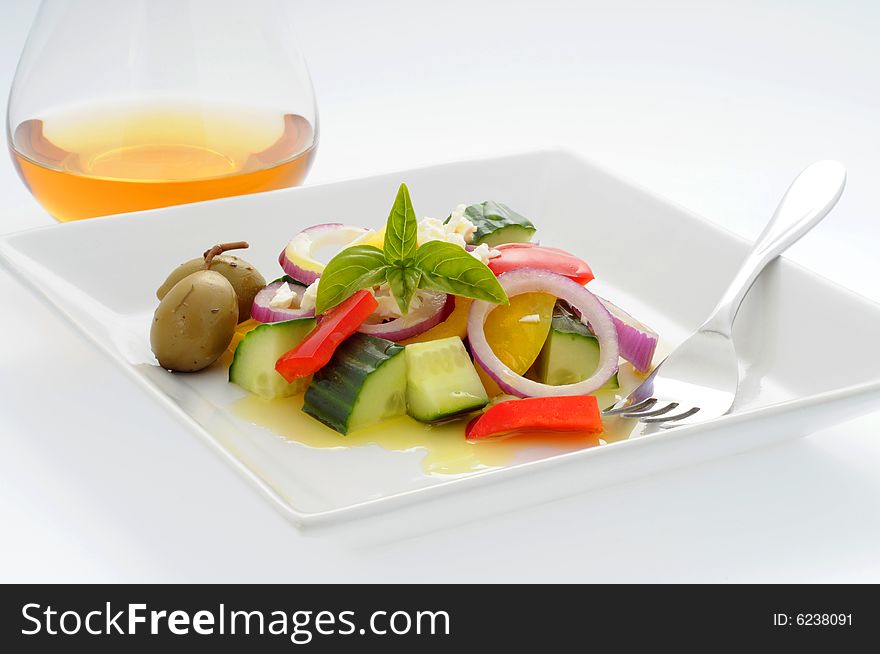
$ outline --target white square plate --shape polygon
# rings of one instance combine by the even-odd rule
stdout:
[[[388,451],[376,445],[318,450],[286,439],[242,418],[232,407],[244,393],[226,382],[226,369],[220,366],[192,375],[172,375],[155,366],[148,339],[156,288],[170,269],[217,241],[247,239],[252,245],[246,255],[270,280],[277,269],[277,253],[292,235],[309,224],[335,221],[377,227],[384,221],[399,182],[407,182],[419,215],[443,216],[457,204],[496,198],[533,219],[543,243],[565,247],[587,259],[597,275],[596,288],[659,331],[665,351],[672,348],[703,320],[747,251],[743,240],[567,152],[546,151],[442,165],[361,179],[58,225],[12,234],[0,239],[0,259],[19,279],[48,300],[100,348],[141,383],[151,401],[172,411],[181,421],[218,448],[292,520],[301,525],[359,516],[458,491],[458,504],[482,503],[482,512],[507,509],[796,436],[869,412],[880,405],[880,386],[875,363],[880,360],[880,307],[783,259],[769,267],[741,309],[734,336],[741,359],[741,390],[732,414],[705,424],[641,436],[573,452],[535,451],[508,464],[458,475],[425,474],[421,465],[425,450]]]

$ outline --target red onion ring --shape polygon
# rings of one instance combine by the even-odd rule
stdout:
[[[296,319],[314,317],[314,310],[279,308],[270,306],[270,302],[279,288],[286,282],[281,280],[268,285],[258,292],[254,299],[251,310],[251,317],[259,322],[266,323],[279,322]],[[289,284],[300,302],[307,287],[297,284]]]
[[[309,285],[318,279],[320,275],[314,272],[305,270],[292,263],[287,257],[286,248],[279,254],[279,263],[286,274],[305,285]]]
[[[618,334],[620,356],[631,363],[638,372],[645,373],[650,371],[659,338],[657,333],[608,300],[597,296],[600,301],[610,313]],[[580,312],[573,307],[568,306],[576,317],[580,317]]]
[[[501,274],[497,279],[510,297],[530,292],[544,292],[566,301],[580,311],[582,323],[588,322],[599,343],[600,358],[597,370],[591,377],[576,383],[556,386],[539,383],[517,374],[502,362],[492,350],[485,335],[484,326],[488,315],[497,305],[483,301],[473,301],[468,318],[468,340],[475,360],[499,386],[504,392],[520,397],[536,397],[592,394],[608,381],[618,368],[619,349],[617,332],[612,317],[600,300],[583,286],[559,274],[537,269],[518,269]]]
[[[359,238],[369,233],[369,229],[338,223],[328,223],[309,227],[303,230],[293,238],[279,255],[279,264],[289,276],[305,285],[309,285],[318,279],[326,262],[321,262],[314,258],[313,253],[314,249],[333,241],[333,236],[339,236],[346,231],[351,238],[337,240],[339,245],[346,247]],[[311,260],[312,268],[304,267],[306,260]],[[294,259],[301,258],[300,264]]]
[[[631,363],[637,371],[644,373],[650,370],[659,337],[657,333],[606,299],[597,296],[602,303],[609,312],[616,327],[619,342],[620,356]]]
[[[437,325],[447,318],[454,306],[454,300],[453,296],[438,292],[423,292],[423,302],[417,309],[413,309],[404,316],[384,323],[362,324],[358,331],[367,334],[393,341],[401,341],[418,335]]]

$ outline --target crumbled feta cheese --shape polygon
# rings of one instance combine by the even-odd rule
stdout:
[[[531,324],[535,324],[540,323],[540,314],[530,314],[521,317],[518,322],[523,323]]]
[[[378,303],[378,306],[374,313],[380,320],[387,320],[399,318],[403,315],[398,304],[391,291],[389,285],[383,284],[378,289],[373,291],[373,293]],[[410,302],[409,310],[412,311],[421,307],[424,302],[424,295],[422,291],[417,291]]]
[[[442,221],[437,219],[427,217],[418,222],[417,240],[420,245],[426,242],[435,240],[446,241],[446,231],[445,226]]]
[[[471,241],[476,230],[476,226],[463,215],[467,205],[462,204],[456,207],[447,222],[438,219],[427,217],[418,223],[418,241],[419,245],[429,241],[437,240],[456,244],[463,248]]]
[[[386,286],[384,289],[380,289],[375,295],[378,305],[374,313],[381,319],[390,319],[402,317],[402,313],[395,299]]]
[[[315,310],[319,280],[316,280],[305,290],[301,299],[299,308],[305,310]]]
[[[483,243],[473,249],[470,254],[483,263],[488,264],[489,260],[498,256],[501,254],[498,250],[491,249],[487,244]]]
[[[467,243],[471,242],[476,231],[476,226],[468,219],[463,216],[468,205],[459,204],[452,212],[446,224],[447,228],[453,232],[462,236]]]
[[[287,282],[284,282],[276,291],[269,302],[269,307],[280,309],[297,308],[295,305],[297,296],[296,294]]]
[[[450,222],[457,221],[463,217],[467,207],[467,205],[463,204],[457,204],[450,214]]]

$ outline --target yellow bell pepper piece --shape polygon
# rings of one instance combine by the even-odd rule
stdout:
[[[472,300],[468,298],[460,297],[456,296],[454,300],[454,308],[451,314],[442,322],[421,334],[412,337],[399,342],[399,344],[404,345],[441,339],[450,337],[457,336],[464,340],[466,338],[468,313]]]
[[[384,226],[380,229],[372,232],[359,244],[364,245],[370,245],[382,249],[384,248],[384,240],[386,228]]]
[[[521,375],[528,371],[537,358],[548,336],[556,299],[553,295],[541,293],[526,293],[510,298],[510,304],[506,306],[499,306],[488,314],[484,329],[487,341],[498,358],[516,373]],[[493,397],[502,393],[501,389],[478,364],[477,371],[489,396]]]

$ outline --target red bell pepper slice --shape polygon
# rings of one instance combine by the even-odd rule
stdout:
[[[293,349],[278,359],[275,369],[289,382],[312,374],[327,364],[339,345],[356,331],[361,325],[378,307],[378,302],[368,290],[361,290],[324,314],[314,329]]]
[[[603,427],[597,401],[595,396],[558,396],[531,398],[505,401],[495,405],[467,425],[465,434],[467,439],[476,440],[515,433],[536,431],[547,432],[561,432],[602,433]]]
[[[581,284],[585,284],[594,279],[593,272],[587,263],[581,259],[562,249],[545,247],[530,243],[515,243],[499,245],[494,248],[501,254],[490,259],[487,265],[497,276],[510,270],[525,268],[533,268],[555,272],[571,279]]]

